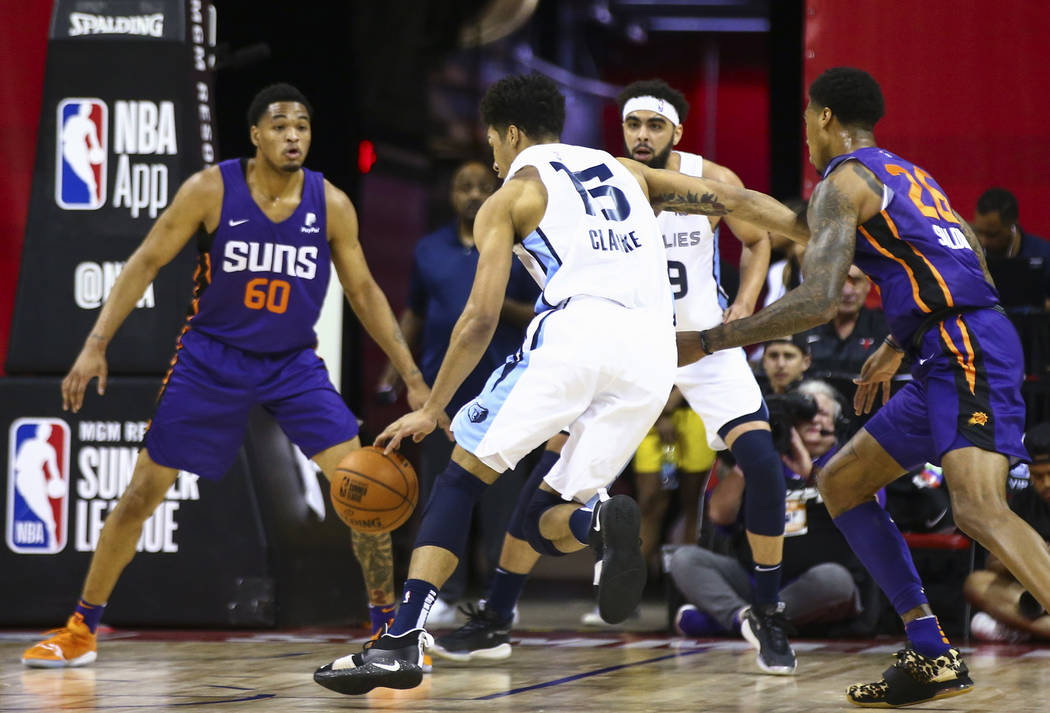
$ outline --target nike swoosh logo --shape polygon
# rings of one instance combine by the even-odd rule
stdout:
[[[396,672],[400,670],[400,661],[396,661],[392,664],[385,664],[377,662],[373,662],[375,667],[391,672]]]
[[[600,532],[601,528],[600,527],[600,517],[596,516],[592,519],[594,519],[593,530],[596,532]]]
[[[243,219],[235,221],[231,219],[227,222],[230,227],[235,227],[244,223],[248,222],[249,219]]]
[[[43,643],[42,642],[41,647],[49,650],[53,652],[59,656],[59,657],[64,659],[61,648],[57,644]]]
[[[947,512],[948,508],[946,507],[936,516],[930,519],[925,521],[925,527],[928,529],[933,528],[944,516]]]

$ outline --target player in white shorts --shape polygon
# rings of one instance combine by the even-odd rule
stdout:
[[[786,638],[779,599],[781,557],[785,516],[785,497],[781,461],[775,449],[762,396],[742,348],[723,351],[678,369],[674,384],[701,419],[713,450],[730,449],[747,479],[746,525],[755,563],[754,606],[740,613],[741,631],[758,650],[757,664],[768,673],[783,674],[795,672],[795,655]],[[668,274],[674,291],[677,330],[699,330],[751,314],[765,278],[770,250],[766,232],[732,217],[727,218],[735,235],[744,243],[741,283],[735,303],[730,305],[719,283],[717,228],[721,217],[661,211],[657,217],[665,245]],[[672,150],[681,138],[689,102],[660,79],[631,83],[619,96],[626,149],[630,156],[652,168],[669,169],[742,187],[734,172],[697,155]],[[464,628],[439,638],[434,654],[459,661],[505,658],[510,655],[509,634],[512,612],[527,575],[541,553],[557,554],[540,548],[522,536],[520,504],[511,521],[500,562],[483,609],[474,611]],[[530,482],[558,456],[548,451],[537,467]]]
[[[544,287],[522,348],[492,375],[481,394],[459,410],[452,424],[457,443],[448,467],[438,478],[424,512],[397,616],[385,634],[358,653],[342,657],[314,672],[317,683],[342,693],[362,694],[376,687],[412,688],[422,680],[422,652],[431,639],[423,628],[431,604],[465,548],[470,512],[486,487],[524,455],[564,429],[570,433],[560,460],[533,494],[524,522],[530,544],[566,553],[591,545],[595,550],[599,605],[608,621],[621,621],[635,608],[644,586],[646,569],[638,543],[639,511],[626,495],[602,500],[593,509],[580,505],[617,475],[662,409],[675,376],[677,361],[671,292],[654,210],[672,205],[682,211],[723,213],[729,210],[787,233],[802,234],[791,211],[767,196],[672,172],[651,170],[633,161],[620,162],[605,152],[558,143],[564,120],[564,99],[550,79],[535,75],[506,77],[488,89],[481,107],[497,171],[507,181],[484,203],[474,223],[479,259],[471,295],[457,324],[427,404],[388,427],[375,442],[393,449],[405,438],[422,439],[442,422],[445,405],[477,362],[496,326],[514,251]]]
[[[757,662],[762,671],[777,674],[794,673],[796,658],[787,640],[779,595],[785,512],[785,495],[781,461],[775,448],[762,395],[742,348],[717,352],[725,358],[704,359],[679,368],[674,383],[694,411],[702,418],[710,447],[717,451],[729,448],[746,479],[745,524],[754,562],[753,606],[738,615],[743,635],[758,649]],[[768,269],[770,246],[767,233],[730,215],[723,218],[662,211],[658,218],[666,250],[669,278],[674,289],[677,327],[680,331],[700,330],[752,314]],[[623,120],[624,138],[628,154],[647,165],[742,186],[738,177],[730,170],[696,154],[672,150],[681,138],[688,105],[683,95],[658,79],[629,84],[618,97]],[[718,228],[723,219],[743,244],[740,288],[732,306],[719,282]]]

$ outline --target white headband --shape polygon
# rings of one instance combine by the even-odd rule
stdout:
[[[626,120],[629,113],[638,110],[647,110],[661,115],[669,120],[674,127],[680,124],[678,113],[672,104],[668,101],[651,96],[638,96],[630,99],[624,104],[622,120]]]

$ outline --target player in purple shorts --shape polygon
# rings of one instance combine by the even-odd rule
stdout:
[[[878,682],[850,686],[846,697],[859,706],[899,706],[970,692],[973,684],[957,649],[952,647],[931,611],[905,542],[888,514],[874,500],[875,491],[922,462],[940,463],[952,497],[953,514],[959,527],[997,556],[1045,607],[1050,607],[1050,556],[1041,538],[1006,506],[1004,490],[1009,464],[1029,457],[1021,441],[1025,413],[1020,394],[1024,362],[1017,334],[1001,309],[980,245],[969,225],[953,210],[938,183],[922,168],[877,146],[872,129],[885,110],[881,90],[873,78],[862,70],[840,67],[827,70],[811,84],[805,122],[811,162],[823,175],[809,203],[807,219],[811,234],[803,263],[803,284],[754,316],[695,333],[688,347],[679,340],[680,359],[695,359],[713,351],[800,332],[832,317],[849,267],[854,263],[879,285],[891,334],[863,366],[854,403],[857,414],[869,412],[880,391],[885,405],[822,470],[817,478],[822,497],[841,531],[882,588],[905,623],[909,643]],[[911,361],[913,381],[889,399],[889,382],[906,353]]]
[[[231,465],[242,440],[251,408],[259,404],[274,416],[288,437],[329,476],[348,453],[360,446],[357,421],[331,383],[316,349],[315,328],[333,265],[354,312],[406,381],[408,402],[417,409],[430,393],[405,343],[384,294],[372,278],[359,243],[357,217],[348,196],[302,164],[310,148],[312,108],[306,98],[290,84],[276,84],[259,91],[249,107],[248,118],[254,158],[226,161],[192,175],[181,187],[120,274],[78,358],[62,384],[63,408],[79,411],[88,382],[97,377],[99,395],[105,392],[107,373],[105,348],[155,275],[203,228],[194,298],[131,481],[105,522],[76,610],[63,629],[25,652],[22,663],[36,667],[80,666],[97,658],[96,631],[105,605],[123,569],[133,557],[141,529],[183,469],[209,479],[220,479]],[[352,532],[353,547],[364,571],[374,628],[381,628],[394,613],[391,536]]]

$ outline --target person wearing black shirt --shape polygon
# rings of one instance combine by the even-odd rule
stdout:
[[[865,361],[883,341],[889,332],[885,317],[881,309],[868,309],[864,305],[871,288],[871,281],[857,266],[851,266],[843,285],[841,299],[835,316],[830,322],[799,333],[809,347],[811,355],[810,374],[820,377],[830,374],[845,376],[858,375]]]

